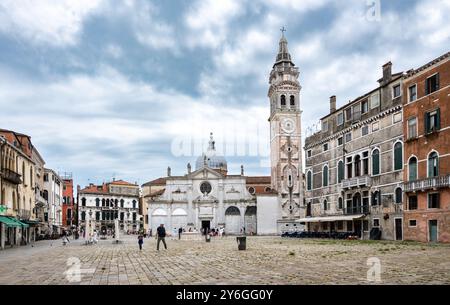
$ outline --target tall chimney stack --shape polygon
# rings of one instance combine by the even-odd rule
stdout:
[[[336,111],[336,96],[334,95],[330,97],[330,113],[332,113]]]
[[[167,169],[167,176],[170,177],[171,175],[171,169],[169,166]]]
[[[390,61],[382,66],[383,72],[383,79],[382,81],[384,85],[392,80],[392,64]]]

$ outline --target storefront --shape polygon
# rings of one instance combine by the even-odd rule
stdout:
[[[12,217],[0,216],[0,248],[3,249],[7,246],[11,247],[17,245],[26,244],[29,235],[28,228],[29,230],[29,225],[18,220]]]

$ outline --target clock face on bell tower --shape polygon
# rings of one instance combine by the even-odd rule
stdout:
[[[299,70],[292,61],[290,53],[288,51],[286,38],[283,33],[279,43],[279,49],[275,63],[269,77],[269,88],[268,95],[270,102],[270,118],[269,118],[271,134],[270,142],[271,150],[271,170],[272,188],[278,192],[281,206],[282,218],[287,219],[297,218],[301,216],[301,208],[303,204],[302,162],[301,125],[300,94],[301,87],[298,80],[299,74]]]

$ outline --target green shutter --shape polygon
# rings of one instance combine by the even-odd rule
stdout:
[[[380,173],[379,166],[379,153],[377,150],[375,154],[375,151],[372,155],[372,175],[378,175]]]
[[[308,173],[307,181],[308,179],[307,184],[308,191],[309,190],[311,190],[312,186],[312,179],[311,175],[312,177],[310,170]]]
[[[440,108],[437,109],[436,120],[436,129],[439,130],[440,130]]]
[[[397,143],[394,147],[394,170],[398,170],[402,169],[402,145],[399,143]]]

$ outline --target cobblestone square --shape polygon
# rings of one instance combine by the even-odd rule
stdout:
[[[189,284],[367,284],[368,258],[375,257],[381,261],[381,284],[450,284],[450,247],[446,245],[429,245],[417,243],[393,242],[315,240],[285,239],[278,237],[247,237],[247,251],[238,251],[235,237],[215,238],[208,244],[203,240],[167,240],[168,250],[156,251],[156,241],[153,237],[145,239],[144,249],[139,251],[135,236],[125,236],[123,244],[113,245],[112,240],[100,240],[98,244],[86,246],[79,240],[63,246],[60,240],[37,242],[34,247],[10,249],[0,252],[0,284],[77,284],[86,285]],[[79,259],[82,272],[80,281],[70,282],[67,274],[69,258],[75,261]]]

